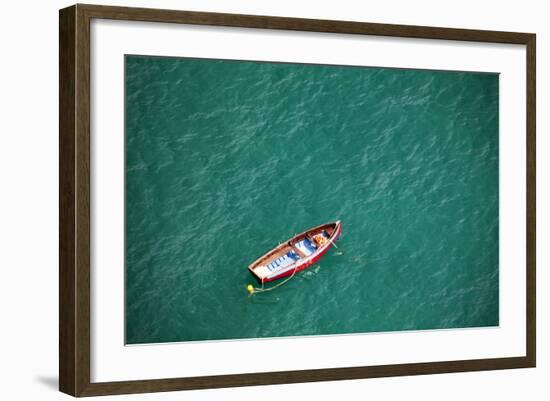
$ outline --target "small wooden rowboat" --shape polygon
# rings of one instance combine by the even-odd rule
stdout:
[[[341,221],[321,225],[310,229],[293,237],[270,251],[253,262],[248,268],[257,279],[263,283],[270,282],[296,273],[309,267],[315,263],[323,256],[339,237],[341,233]]]

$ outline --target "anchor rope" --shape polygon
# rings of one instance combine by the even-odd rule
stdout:
[[[272,287],[266,288],[264,288],[264,284],[262,280],[262,287],[254,287],[254,291],[250,294],[250,296],[256,293],[266,292],[271,291],[283,285],[289,281],[294,277],[297,270],[298,266],[295,266],[292,273],[288,278],[283,281]]]

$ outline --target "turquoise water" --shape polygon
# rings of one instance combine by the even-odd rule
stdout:
[[[126,340],[128,344],[205,340],[493,326],[499,324],[498,249],[498,74],[492,74],[134,56],[126,56]],[[343,234],[338,244],[343,256],[331,249],[319,262],[274,291],[247,297],[246,284],[255,283],[246,266],[283,240],[310,227],[339,219],[343,222]]]

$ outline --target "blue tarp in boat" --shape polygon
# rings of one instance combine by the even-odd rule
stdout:
[[[296,242],[296,247],[307,256],[308,256],[315,252],[317,248],[310,240],[306,238],[306,239],[303,240],[297,243]]]

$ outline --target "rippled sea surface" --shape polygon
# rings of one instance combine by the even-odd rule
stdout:
[[[128,344],[186,341],[494,326],[499,324],[498,247],[498,74],[492,74],[134,56],[126,56],[126,340]],[[246,268],[253,260],[299,231],[340,218],[344,226],[338,246],[343,256],[331,249],[319,262],[274,291],[247,297],[246,284],[256,283]]]

